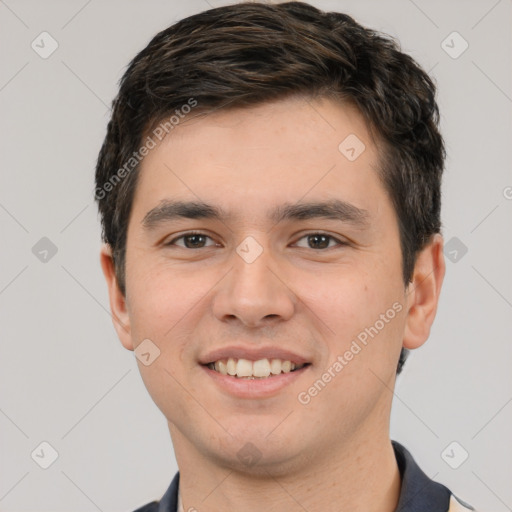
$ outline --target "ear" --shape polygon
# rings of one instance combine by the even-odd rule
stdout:
[[[107,284],[111,311],[114,327],[123,346],[129,350],[134,350],[131,334],[130,321],[126,305],[126,300],[119,287],[115,271],[114,260],[113,262],[111,247],[107,244],[103,244],[100,254],[100,262]]]
[[[420,347],[428,338],[436,313],[441,288],[445,273],[445,263],[443,251],[443,237],[439,234],[435,234],[432,239],[424,249],[418,253],[414,269],[412,280],[407,289],[407,301],[408,307],[403,345],[406,349],[414,349]]]

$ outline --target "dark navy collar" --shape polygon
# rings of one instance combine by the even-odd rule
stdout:
[[[172,480],[170,485],[164,495],[158,503],[158,501],[154,501],[143,506],[133,512],[177,512],[178,508],[178,499],[179,477],[179,472],[177,472]]]
[[[395,512],[444,512],[448,511],[451,493],[445,486],[430,479],[419,467],[408,450],[404,447],[395,441],[391,441],[393,446],[401,478],[401,490],[398,504]]]
[[[159,507],[155,512],[178,512],[178,499],[179,477],[179,472],[177,472],[172,481],[169,487],[164,495],[160,501]]]
[[[407,449],[393,440],[392,442],[401,478],[401,490],[398,505],[395,512],[444,512],[448,511],[451,493],[446,487],[432,480],[420,469]],[[177,512],[179,477],[179,472],[177,472],[160,502],[155,501],[140,508],[134,512]]]

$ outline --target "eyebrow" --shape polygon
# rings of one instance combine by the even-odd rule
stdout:
[[[269,213],[268,218],[275,223],[287,220],[305,220],[321,218],[337,220],[354,225],[355,227],[364,228],[369,225],[369,212],[350,203],[337,199],[327,200],[329,201],[312,202],[286,203],[277,207]],[[143,227],[147,230],[152,230],[164,223],[182,218],[191,219],[207,219],[225,221],[233,217],[221,207],[215,206],[199,201],[177,201],[163,200],[159,205],[147,212],[142,221]]]

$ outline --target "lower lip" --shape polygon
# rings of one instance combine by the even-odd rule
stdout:
[[[258,378],[252,379],[238,378],[222,374],[203,365],[201,366],[213,380],[223,389],[232,395],[241,398],[265,398],[275,395],[284,388],[294,382],[309,369],[309,365],[295,371],[272,376],[265,378]]]

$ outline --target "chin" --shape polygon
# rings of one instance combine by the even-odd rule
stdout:
[[[215,458],[217,464],[227,469],[241,474],[245,474],[253,478],[256,477],[268,478],[269,476],[276,477],[289,476],[293,473],[295,469],[301,466],[300,461],[302,457],[299,449],[297,453],[292,453],[292,451],[281,444],[281,449],[277,450],[273,448],[261,451],[253,444],[248,440],[244,446],[240,449],[228,455],[224,452],[220,453],[215,453],[212,458]]]
[[[231,436],[227,433],[222,440],[217,439],[217,446],[210,443],[206,450],[210,453],[208,458],[216,460],[218,464],[230,470],[254,476],[274,476],[289,475],[297,467],[304,463],[305,453],[304,446],[298,442],[293,444],[290,440],[295,438],[288,432],[272,432],[280,421],[276,421],[270,428],[261,428],[261,425],[256,425],[253,429],[245,427],[243,432],[238,432],[234,429],[230,429]]]

